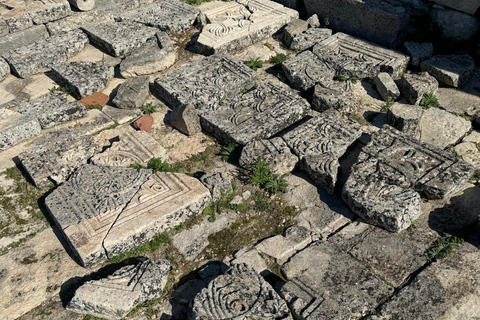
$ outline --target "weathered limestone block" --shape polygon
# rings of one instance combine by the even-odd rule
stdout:
[[[0,109],[0,151],[5,150],[19,143],[24,140],[35,136],[39,134],[41,130],[40,125],[36,117],[26,115],[22,115],[16,112],[6,109]]]
[[[2,15],[0,13],[0,37],[4,37],[5,36],[10,32],[9,29],[8,25]]]
[[[314,244],[294,255],[282,268],[282,272],[289,281],[280,288],[280,294],[286,300],[296,319],[306,320],[311,319],[356,319],[362,317],[370,310],[375,309],[378,304],[392,293],[393,289],[368,270],[367,268],[327,241]]]
[[[431,75],[435,77],[438,81],[450,86],[456,87],[460,87],[470,79],[471,75],[475,68],[475,64],[472,58],[466,54],[460,55],[438,55],[422,62],[420,66],[422,71],[426,71]]]
[[[41,187],[45,186],[51,181],[58,185],[66,180],[69,176],[78,167],[87,163],[88,159],[101,150],[101,148],[95,144],[94,138],[89,136],[81,136],[74,129],[50,132],[40,139],[36,141],[35,147],[28,151],[23,152],[18,155],[20,162],[27,172],[37,187]]]
[[[385,72],[389,74],[393,77],[404,71],[408,65],[409,57],[397,51],[384,48],[376,44],[348,35],[344,33],[338,32],[331,37],[315,45],[312,52],[331,66],[335,71],[337,76],[364,78],[373,78],[381,72]]]
[[[354,218],[354,214],[339,200],[333,200],[328,203],[322,202],[319,204],[306,209],[300,212],[295,218],[298,226],[305,227],[312,235],[312,239],[326,239],[329,235],[333,233],[338,229],[350,222]]]
[[[286,87],[267,82],[258,88],[233,99],[220,102],[213,110],[201,109],[199,112],[203,129],[207,131],[225,143],[234,143],[244,145],[254,140],[267,139],[284,129],[304,118],[308,113],[310,106],[307,101]]]
[[[439,30],[443,38],[454,42],[473,40],[473,36],[477,33],[480,25],[479,19],[475,16],[454,10],[444,9],[434,9],[430,12],[429,16],[431,23],[430,29],[434,29]]]
[[[169,73],[154,80],[154,89],[159,97],[168,103],[170,107],[174,108],[181,105],[194,104],[197,109],[211,109],[213,105],[224,99],[235,95],[242,90],[248,90],[254,86],[256,79],[256,73],[242,63],[222,54],[219,54],[202,59],[180,67]]]
[[[122,109],[110,106],[106,106],[102,108],[102,112],[119,124],[123,124],[129,122],[131,122],[141,116],[142,112],[140,109]]]
[[[315,85],[312,101],[312,108],[318,111],[322,112],[329,109],[334,109],[346,114],[354,114],[361,105],[361,101],[359,99],[354,93],[351,80],[348,80],[343,82],[335,81],[330,83],[325,87],[321,85]]]
[[[314,14],[308,18],[307,21],[310,28],[320,28],[321,26],[319,19],[317,14]]]
[[[0,37],[0,55],[3,56],[9,52],[20,48],[28,46],[34,43],[45,39],[49,37],[49,34],[47,30],[44,25],[38,25],[22,31],[5,35],[5,36]]]
[[[114,68],[109,66],[97,64],[93,62],[88,62],[80,61],[78,62],[73,62],[66,64],[61,64],[52,68],[53,71],[58,83],[68,88],[73,96],[80,99],[102,90],[105,88],[108,82],[114,75]]]
[[[99,23],[91,24],[81,27],[81,28],[88,36],[91,42],[107,53],[115,57],[122,56],[131,52],[135,49],[139,47],[157,32],[157,29],[145,26],[141,24],[129,22],[101,22]]]
[[[291,42],[290,47],[291,50],[297,50],[302,51],[311,48],[318,43],[328,38],[332,35],[332,30],[327,28],[323,28],[315,27],[316,28],[311,28],[304,32],[294,36]]]
[[[110,10],[106,11],[97,9],[87,12],[80,12],[60,20],[50,22],[46,24],[46,26],[50,35],[55,35],[60,33],[67,32],[92,23],[98,23],[98,21],[107,22],[114,22],[114,13]]]
[[[61,123],[86,116],[87,112],[85,107],[82,103],[68,101],[66,97],[62,92],[54,91],[31,101],[22,103],[11,109],[17,112],[37,118],[42,128],[48,128]]]
[[[122,319],[138,304],[144,301],[149,300],[156,299],[160,297],[167,282],[170,270],[170,262],[164,259],[160,259],[153,261],[143,258],[142,261],[135,265],[129,265],[121,268],[108,277],[97,280],[89,281],[85,283],[75,291],[75,295],[69,303],[66,308],[77,313],[95,315],[93,316],[109,319]]]
[[[202,131],[201,125],[200,123],[200,119],[195,108],[192,104],[189,104],[185,106],[185,105],[177,107],[173,110],[171,115],[170,122],[172,126],[188,136],[194,135]]]
[[[461,156],[463,160],[470,164],[474,167],[476,171],[480,170],[480,151],[477,146],[474,142],[462,142],[454,147],[455,152],[460,156]]]
[[[168,33],[175,33],[173,32],[183,33],[193,25],[197,17],[200,13],[199,9],[193,6],[177,0],[163,0],[143,6],[138,9],[121,14],[118,18],[121,21],[127,21],[134,22],[157,28]]]
[[[475,0],[458,0],[454,2],[453,2],[449,0],[431,0],[434,2],[447,7],[473,15],[478,11],[476,10],[480,7],[480,3],[479,3]]]
[[[218,172],[211,172],[204,175],[199,179],[202,184],[210,191],[212,197],[212,201],[217,201],[222,197],[222,193],[228,196],[233,190],[231,181],[224,172],[220,171]]]
[[[362,132],[358,123],[345,117],[336,110],[330,109],[311,119],[283,136],[286,143],[301,160],[301,168],[305,170],[317,185],[326,190],[328,193],[333,194],[337,178],[338,169],[340,166],[338,159],[343,155],[351,144],[361,136]]]
[[[134,131],[132,132],[127,132],[119,135],[119,141],[113,142],[111,146],[103,152],[95,155],[91,158],[91,162],[97,165],[118,166],[128,167],[133,164],[141,164],[145,166],[150,159],[160,157],[165,163],[169,160],[166,149],[162,146],[145,131]]]
[[[410,56],[410,64],[414,66],[420,66],[421,62],[428,59],[432,57],[433,53],[433,43],[421,43],[410,41],[412,42],[404,42],[403,47],[404,52]]]
[[[304,20],[298,19],[294,19],[296,20],[293,20],[285,26],[283,33],[283,42],[289,47],[291,46],[292,40],[294,37],[300,34],[308,29],[308,22]]]
[[[422,99],[425,93],[436,93],[438,86],[438,81],[433,77],[426,72],[423,72],[419,74],[404,74],[398,82],[398,86],[402,94],[410,103],[414,105],[418,105]]]
[[[10,75],[10,67],[6,61],[4,59],[0,58],[0,82],[4,80],[9,73]]]
[[[119,86],[117,93],[115,97],[112,102],[119,108],[129,108],[131,109],[138,108],[144,103],[148,96],[149,92],[149,76],[140,76],[127,79],[126,81]]]
[[[400,96],[400,92],[397,86],[389,74],[385,73],[380,73],[374,78],[374,82],[376,86],[377,90],[385,101],[394,101]]]
[[[298,162],[298,157],[292,153],[288,146],[282,138],[277,137],[269,140],[258,140],[248,143],[242,150],[239,160],[240,166],[244,168],[249,169],[256,165],[263,156],[269,168],[272,173],[281,176],[287,174],[293,171]]]
[[[191,310],[188,315],[188,320],[209,320],[213,318],[220,320],[239,318],[250,320],[259,319],[257,320],[278,319],[293,320],[290,312],[286,304],[269,284],[257,273],[250,267],[245,264],[235,264],[222,275],[219,276],[209,283],[208,287],[203,289],[194,299]]]
[[[81,11],[89,11],[93,9],[95,5],[95,0],[68,0],[72,5]]]
[[[422,107],[414,105],[398,103],[396,103],[392,106],[391,106],[387,112],[386,119],[386,123],[407,135],[414,137],[418,137],[419,129],[419,123],[424,111]]]
[[[89,111],[89,121],[83,122],[81,126],[77,129],[80,135],[91,135],[103,130],[115,124],[114,120],[101,111],[94,109]],[[91,113],[94,115],[90,117]]]
[[[56,65],[62,63],[82,50],[88,42],[88,37],[78,29],[73,31],[53,36],[24,47],[8,52],[4,57],[10,65],[13,73],[23,78],[36,73],[50,71]]]
[[[3,16],[10,28],[10,32],[15,32],[30,28],[34,24],[38,25],[53,21],[58,20],[71,14],[70,5],[67,0],[52,0],[44,1],[40,0],[26,1],[7,1],[5,8],[0,8],[0,14]]]

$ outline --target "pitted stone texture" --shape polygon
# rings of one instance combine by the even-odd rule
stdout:
[[[432,57],[433,53],[433,43],[421,43],[410,41],[412,42],[404,42],[403,47],[404,52],[410,56],[410,64],[417,67],[420,66],[421,62],[428,59]]]
[[[287,302],[295,317],[302,320],[313,319],[357,319],[363,316],[370,310],[375,309],[378,304],[392,293],[393,289],[387,285],[365,267],[332,244],[327,241],[314,244],[294,255],[282,268],[282,273],[289,281],[280,288],[280,294]]]
[[[320,28],[321,26],[319,19],[317,15],[318,14],[314,14],[308,18],[307,21],[310,28]]]
[[[23,78],[36,73],[49,71],[55,66],[65,61],[69,58],[75,55],[83,49],[88,42],[88,37],[80,30],[73,31],[53,36],[35,43],[12,51],[3,56],[10,65],[13,73]]]
[[[283,42],[289,47],[291,46],[292,40],[294,37],[300,34],[308,29],[308,22],[304,20],[298,19],[294,19],[296,20],[293,20],[285,26],[283,33]]]
[[[4,37],[5,36],[10,32],[9,29],[8,25],[3,17],[0,14],[0,37]]]
[[[342,203],[340,199],[334,198],[327,203],[323,202],[301,211],[295,218],[298,226],[306,228],[311,234],[313,239],[325,239],[337,230],[350,222],[354,218],[354,214]]]
[[[431,22],[430,29],[435,30],[440,33],[443,39],[455,42],[466,41],[473,40],[473,36],[477,33],[480,25],[479,19],[477,17],[454,10],[434,8],[429,14],[429,17]]]
[[[466,83],[470,78],[475,68],[475,64],[472,58],[466,54],[460,55],[441,55],[435,56],[421,63],[420,68],[421,66],[422,71],[426,71],[440,82],[449,86],[455,87],[459,87]]]
[[[220,171],[218,172],[211,172],[204,175],[200,178],[201,183],[210,191],[212,197],[212,201],[218,201],[222,196],[222,189],[225,195],[231,194],[233,190],[231,181],[224,172]]]
[[[282,138],[277,137],[269,140],[263,140],[253,141],[247,144],[242,150],[239,160],[240,166],[247,169],[250,169],[255,166],[262,157],[264,158],[271,172],[277,175],[282,176],[293,171],[298,162],[298,157],[291,152],[288,146]]]
[[[297,50],[302,51],[311,48],[318,43],[328,38],[332,35],[332,30],[327,28],[323,28],[315,27],[316,28],[311,28],[304,32],[293,37],[290,47],[291,50]]]
[[[387,110],[386,123],[407,135],[414,137],[418,137],[419,133],[419,123],[424,111],[422,107],[414,105],[400,103],[396,103]]]
[[[140,47],[144,43],[157,32],[157,29],[145,26],[141,24],[128,22],[103,22],[84,26],[81,28],[88,36],[91,42],[107,53],[115,57],[122,56],[131,52],[136,48]]]
[[[449,0],[431,0],[434,2],[447,7],[473,15],[475,14],[480,6],[480,2],[479,4],[476,0],[458,0],[454,2],[453,2]]]
[[[123,124],[129,122],[130,122],[139,117],[142,113],[143,112],[139,109],[122,109],[110,106],[106,106],[102,108],[102,112],[119,124]]]
[[[108,82],[114,75],[114,68],[109,66],[97,64],[93,62],[85,62],[82,61],[78,62],[73,62],[66,64],[56,65],[53,70],[59,84],[68,88],[73,96],[79,99],[86,97],[92,94],[103,90],[106,86]]]
[[[219,54],[202,59],[180,67],[169,73],[154,80],[154,88],[159,97],[168,103],[170,107],[174,108],[181,105],[194,104],[197,109],[212,109],[214,105],[226,98],[236,95],[239,91],[249,89],[253,87],[256,81],[256,73],[244,64],[225,55]]]
[[[400,92],[397,86],[389,74],[385,73],[380,73],[374,78],[374,82],[376,86],[377,90],[385,101],[394,101],[400,96]]]
[[[267,139],[284,129],[304,118],[308,113],[310,106],[307,101],[288,88],[282,85],[267,82],[258,88],[233,99],[220,102],[213,110],[199,110],[202,127],[220,140],[226,143],[234,143],[244,145],[254,140]]]
[[[452,154],[404,135],[386,124],[382,129],[372,135],[372,139],[366,147],[361,152],[343,189],[343,198],[353,211],[359,215],[369,223],[381,226],[389,231],[396,232],[408,228],[415,219],[421,214],[420,197],[416,191],[423,192],[429,199],[444,199],[448,198],[460,189],[468,180],[473,172],[473,167]]]
[[[320,85],[327,86],[333,79],[335,75],[335,70],[310,51],[305,51],[296,56],[288,59],[282,63],[282,68],[284,71],[286,76],[291,84],[296,88],[300,90],[306,91],[318,84]]]
[[[10,75],[10,67],[6,61],[4,59],[0,58],[0,82],[4,80],[9,73]]]
[[[5,35],[5,36],[0,37],[0,55],[3,56],[7,55],[10,51],[31,45],[37,42],[45,39],[49,37],[49,34],[46,27],[43,25],[38,25],[22,31]]]
[[[336,76],[354,77],[361,78],[373,78],[381,72],[385,72],[394,77],[405,70],[409,61],[409,57],[397,51],[384,48],[376,44],[339,32],[331,37],[315,45],[312,52],[325,62],[336,71]]]
[[[82,103],[68,101],[65,95],[57,90],[31,101],[22,103],[11,109],[14,111],[37,118],[42,128],[48,128],[61,123],[86,116],[87,112],[85,107]]]
[[[108,277],[97,280],[89,281],[85,283],[75,291],[75,295],[69,303],[66,308],[77,313],[95,315],[93,316],[109,319],[122,319],[129,313],[134,306],[144,301],[149,300],[156,299],[160,297],[167,282],[170,270],[170,262],[164,259],[160,259],[153,261],[143,258],[142,261],[135,265],[129,265],[121,268]]]
[[[119,108],[129,108],[131,109],[138,108],[144,103],[148,96],[149,92],[149,76],[141,76],[139,77],[130,78],[123,82],[119,87],[116,95],[112,102]]]
[[[290,312],[286,304],[269,284],[257,273],[250,267],[245,264],[235,264],[222,275],[219,276],[209,283],[208,287],[203,289],[194,299],[191,310],[188,315],[188,320],[210,320],[214,318],[218,320],[224,320],[238,318],[249,320],[263,320],[272,319],[293,320]]]
[[[5,150],[17,144],[26,139],[28,139],[40,134],[41,127],[36,117],[26,115],[22,115],[16,112],[6,109],[0,109],[0,151]]]
[[[145,165],[152,158],[156,158],[160,157],[166,163],[169,159],[166,150],[154,139],[145,131],[134,131],[121,134],[118,141],[113,142],[111,146],[103,152],[95,155],[91,158],[91,162],[97,165],[116,166],[128,167],[134,163]]]
[[[200,120],[194,106],[191,104],[182,106],[176,107],[172,112],[170,120],[172,126],[188,136],[194,135],[202,131]]]
[[[292,150],[301,160],[301,168],[305,170],[314,181],[318,185],[332,195],[334,190],[337,178],[338,169],[340,165],[338,160],[346,151],[351,144],[361,136],[362,132],[359,124],[347,118],[335,110],[331,109],[311,119],[283,136],[283,138]]]
[[[115,124],[114,120],[101,111],[94,109],[89,111],[90,115],[91,113],[95,114],[90,118],[88,122],[85,122],[77,129],[80,135],[90,135],[94,134],[111,126]]]
[[[72,128],[67,130],[49,132],[44,136],[36,141],[35,147],[18,155],[20,162],[27,172],[37,187],[41,187],[45,186],[51,181],[58,185],[63,182],[74,172],[77,167],[87,163],[88,159],[101,150],[101,148],[95,144],[94,138],[89,136],[82,136]]]
[[[243,49],[274,34],[291,21],[299,17],[298,12],[289,8],[284,7],[279,3],[267,0],[251,0],[249,1],[238,1],[216,6],[212,9],[204,12],[211,23],[205,26],[199,36],[195,45],[195,49],[198,53],[209,54],[220,52],[231,52]]]
[[[426,72],[423,72],[419,74],[404,74],[398,82],[399,89],[402,94],[410,103],[414,105],[418,105],[422,99],[425,93],[436,93],[438,88],[438,84],[437,80]]]
[[[315,85],[312,101],[312,108],[318,111],[322,112],[329,109],[334,109],[346,114],[355,114],[361,105],[361,101],[355,96],[352,85],[352,81],[348,80],[346,81],[334,81],[329,83],[327,87],[320,85]]]
[[[95,0],[68,0],[72,5],[81,11],[88,11],[92,10],[95,6]]]
[[[98,21],[107,22],[114,22],[114,15],[112,11],[108,10],[106,11],[97,9],[87,12],[83,12],[77,13],[66,18],[56,21],[50,22],[46,24],[48,31],[51,35],[54,35],[73,30],[91,23],[98,23]]]
[[[125,21],[138,23],[157,28],[168,33],[175,33],[173,32],[183,33],[193,25],[197,17],[200,13],[200,9],[177,0],[162,0],[143,6],[138,9],[130,11],[120,15],[118,18],[121,21]]]

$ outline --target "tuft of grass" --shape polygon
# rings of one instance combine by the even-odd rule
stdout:
[[[221,214],[224,210],[229,209],[237,211],[242,211],[246,209],[245,205],[240,204],[236,204],[230,203],[235,195],[236,190],[236,186],[232,181],[232,189],[233,191],[229,194],[227,196],[224,189],[220,189],[222,196],[220,199],[212,203],[206,207],[203,211],[203,215],[209,215],[208,222],[216,222],[216,214]]]
[[[381,112],[387,112],[390,108],[395,102],[390,100],[388,101],[386,101],[385,105],[381,108]]]
[[[418,223],[419,225],[418,221],[412,221],[410,226],[409,226],[407,230],[410,232],[414,231],[413,230],[418,228]]]
[[[257,71],[258,69],[263,67],[263,62],[257,58],[256,59],[250,58],[250,60],[246,61],[244,61],[245,65],[252,69],[252,70]]]
[[[118,263],[128,258],[134,257],[141,256],[149,252],[154,252],[158,249],[163,245],[168,245],[172,243],[172,239],[170,237],[167,233],[163,233],[156,236],[150,241],[131,250],[127,252],[114,257],[108,262],[113,264]]]
[[[224,162],[228,162],[233,164],[237,162],[240,155],[241,147],[233,143],[230,144],[226,146],[223,146],[220,152],[221,160]]]
[[[131,164],[129,167],[137,169],[139,172],[142,169],[148,169],[145,166],[137,163],[133,163],[135,164]]]
[[[273,47],[270,43],[266,42],[265,44],[264,42],[264,46],[265,46],[270,50],[274,49],[273,48]]]
[[[437,260],[446,258],[449,255],[455,252],[455,248],[465,241],[461,238],[457,237],[447,233],[443,237],[437,240],[427,249],[426,253],[429,260]]]
[[[177,172],[176,167],[174,166],[172,167],[169,163],[165,162],[162,161],[161,157],[157,157],[159,158],[153,158],[148,161],[147,165],[147,169],[151,169],[155,172]],[[137,167],[142,165],[134,164],[134,166],[138,166]]]
[[[155,105],[154,106],[152,102],[150,102],[145,104],[141,106],[140,105],[140,110],[145,114],[151,114],[157,111],[157,108],[161,108],[162,106],[161,104]]]
[[[424,93],[422,100],[420,102],[420,106],[424,108],[424,109],[428,109],[434,107],[438,107],[439,105],[438,99],[437,98],[433,92],[428,92],[430,93]]]
[[[55,86],[53,87],[49,89],[48,88],[49,92],[61,91],[60,92],[67,96],[71,94],[71,92],[69,88],[65,87],[59,87]]]
[[[282,54],[284,53],[280,53],[276,55],[271,57],[270,59],[270,63],[275,64],[273,65],[278,65],[282,63],[289,58],[288,55]]]
[[[335,77],[335,80],[339,81],[344,82],[349,80],[351,83],[356,84],[359,79],[357,78],[359,77],[353,76],[348,77],[344,76],[337,76],[339,77]]]
[[[324,27],[326,28],[330,26],[330,21],[328,17],[327,16],[324,20]]]
[[[288,184],[283,178],[273,174],[269,180],[265,183],[265,189],[271,193],[272,194],[276,194],[280,192],[282,193],[286,193],[287,191]]]

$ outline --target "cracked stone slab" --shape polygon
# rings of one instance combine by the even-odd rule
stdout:
[[[112,102],[119,108],[126,108],[135,109],[140,107],[144,103],[147,98],[149,94],[149,76],[140,76],[127,79],[126,81],[119,86],[117,93],[115,97]]]
[[[220,320],[239,318],[247,320],[257,320],[278,319],[293,320],[286,303],[264,279],[261,275],[245,264],[234,264],[230,269],[210,282],[207,287],[195,296],[188,317],[189,320],[209,320],[213,318]]]
[[[87,111],[94,114],[88,122],[84,123],[77,129],[80,135],[92,135],[114,125],[115,125],[115,121],[111,118],[101,111],[94,109]]]
[[[400,92],[397,86],[391,77],[391,76],[386,73],[379,73],[374,79],[374,83],[375,85],[377,90],[385,101],[394,101],[400,96]]]
[[[110,106],[109,107],[108,105],[103,107],[101,112],[108,116],[110,118],[114,121],[119,124],[123,124],[129,122],[130,122],[138,118],[143,114],[141,110],[139,109],[122,109]]]
[[[76,290],[73,298],[68,304],[66,308],[71,311],[83,314],[89,314],[98,317],[110,319],[122,319],[138,304],[147,300],[151,300],[159,298],[162,294],[168,279],[170,270],[170,262],[164,259],[160,259],[153,261],[142,257],[142,261],[135,265],[129,265],[121,268],[107,277],[97,280],[89,281],[85,283]]]
[[[46,185],[51,181],[58,185],[67,179],[71,173],[73,173],[77,167],[87,163],[88,159],[101,150],[101,148],[95,144],[94,138],[89,136],[81,136],[73,129],[59,131],[49,132],[44,136],[35,142],[35,147],[28,151],[23,152],[18,155],[20,162],[38,188]]]
[[[338,32],[331,37],[315,45],[312,52],[332,67],[336,72],[336,76],[354,77],[361,78],[373,78],[381,72],[385,72],[394,77],[405,70],[409,61],[409,57],[400,52],[382,47],[379,45],[348,35],[344,33]]]
[[[456,87],[462,86],[464,84],[469,80],[475,68],[475,63],[471,57],[465,53],[461,55],[438,55],[424,61],[420,64],[422,71],[426,71],[433,76],[440,82],[449,86]]]
[[[51,127],[64,122],[80,118],[85,117],[87,113],[85,106],[81,103],[68,101],[66,97],[62,92],[55,91],[50,93],[29,102],[25,102],[18,105],[11,109],[22,114],[29,115],[37,118],[42,128],[42,129]]]
[[[355,114],[362,105],[361,99],[355,95],[352,81],[348,80],[346,81],[333,81],[325,85],[315,85],[313,92],[312,103],[312,108],[320,112],[325,111],[329,109],[333,109],[345,114]]]
[[[332,35],[332,30],[327,28],[310,28],[304,32],[293,37],[290,47],[291,50],[297,50],[301,51],[313,48],[313,46],[322,41],[328,38]]]
[[[18,144],[22,141],[31,138],[40,134],[41,128],[37,118],[27,115],[21,115],[20,113],[5,109],[0,109],[0,150],[2,151]]]
[[[114,13],[111,11],[98,10],[94,10],[87,12],[76,12],[75,14],[59,20],[50,22],[45,25],[51,35],[54,35],[73,30],[86,25],[100,21],[105,22],[114,22]]]
[[[344,206],[340,199],[333,198],[328,200],[328,203],[322,202],[316,205],[301,211],[295,218],[299,226],[304,227],[312,233],[312,239],[326,239],[329,235],[333,233],[338,229],[350,222],[354,217],[354,213]]]
[[[15,33],[11,33],[0,37],[0,55],[3,56],[16,49],[17,49],[34,44],[34,43],[45,39],[49,37],[49,34],[46,27],[43,25],[38,25],[25,30],[20,31]]]
[[[426,72],[423,72],[418,74],[404,74],[398,82],[398,87],[403,96],[413,105],[418,105],[423,98],[424,94],[429,93],[436,93],[438,86],[438,81],[433,77]]]
[[[4,57],[10,65],[13,73],[23,78],[31,75],[37,73],[50,71],[55,66],[63,62],[77,54],[85,47],[88,42],[88,36],[79,30],[75,30],[68,32],[53,36],[24,47],[19,48],[9,52]]]
[[[349,146],[362,135],[362,131],[359,124],[341,114],[335,110],[331,109],[309,120],[283,136],[283,138],[292,151],[300,158],[301,164],[301,168],[306,171],[316,184],[331,194],[333,193],[337,179],[338,168],[340,168],[339,159],[346,151]]]
[[[61,64],[52,68],[53,71],[58,83],[68,88],[73,96],[79,99],[86,97],[92,94],[103,90],[107,85],[109,81],[114,75],[114,68],[110,66],[102,65],[92,62],[79,61],[75,62],[71,62],[67,64]]]

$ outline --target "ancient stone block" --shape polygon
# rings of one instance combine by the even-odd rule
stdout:
[[[267,82],[258,88],[230,100],[221,101],[213,110],[200,109],[199,112],[203,129],[207,131],[225,143],[235,143],[244,145],[253,140],[267,139],[305,117],[310,108],[308,102],[287,88],[273,83]]]
[[[46,24],[48,31],[51,35],[54,35],[73,30],[91,23],[97,23],[98,21],[107,22],[114,22],[114,13],[110,10],[106,11],[97,9],[87,12],[80,12],[60,20],[50,22]]]
[[[351,120],[339,113],[338,111],[332,109],[326,111],[320,115],[313,118],[283,136],[286,143],[301,160],[301,167],[311,176],[315,183],[331,194],[333,193],[335,186],[339,164],[338,160],[352,143],[361,136],[362,132],[358,123]]]
[[[380,73],[374,78],[374,82],[376,86],[377,90],[385,101],[394,101],[400,96],[400,92],[397,86],[389,74],[385,73]]]
[[[204,186],[210,191],[212,197],[212,201],[217,201],[222,197],[222,193],[228,195],[233,192],[232,184],[231,180],[227,176],[225,172],[219,171],[217,172],[211,172],[204,175],[199,179]]]
[[[138,108],[144,103],[148,96],[149,92],[149,76],[140,76],[138,77],[130,78],[120,85],[116,95],[112,102],[119,108]]]
[[[311,48],[318,43],[328,38],[332,35],[332,30],[327,28],[321,28],[317,27],[315,28],[311,28],[304,32],[294,36],[291,42],[290,49],[293,50],[297,50],[302,51]]]
[[[0,150],[3,151],[19,143],[24,140],[35,136],[39,134],[41,130],[40,125],[36,117],[26,115],[22,115],[16,112],[6,109],[0,109]]]
[[[37,187],[42,187],[47,185],[51,181],[58,185],[67,179],[72,172],[78,167],[87,163],[88,159],[101,150],[101,148],[95,144],[93,137],[87,136],[82,136],[75,130],[66,130],[50,132],[35,142],[35,146],[31,150],[23,152],[18,155],[20,162],[27,172]]]
[[[169,160],[165,149],[154,139],[150,135],[144,131],[133,131],[119,135],[119,141],[113,142],[111,146],[103,152],[95,155],[91,159],[92,163],[99,165],[114,166],[121,166],[128,167],[134,163],[141,164],[145,166],[150,159],[160,157],[165,162]]]
[[[184,106],[180,106],[174,109],[171,115],[170,122],[174,128],[189,136],[199,133],[202,129],[200,124],[200,120],[198,116],[194,106],[191,104]]]
[[[308,22],[304,20],[298,19],[294,19],[296,20],[293,20],[285,26],[283,33],[283,42],[289,47],[291,46],[292,40],[294,37],[300,34],[308,29]]]
[[[95,134],[115,124],[114,120],[101,111],[94,109],[89,111],[89,118],[92,113],[94,115],[87,122],[83,122],[81,126],[77,129],[79,134],[86,135],[90,135]]]
[[[404,74],[398,82],[398,86],[402,94],[410,103],[414,105],[418,105],[422,99],[425,93],[436,93],[438,87],[438,83],[434,77],[430,76],[427,72],[425,72],[418,74]]]
[[[155,35],[157,29],[145,26],[141,24],[129,22],[100,22],[102,23],[91,24],[81,27],[81,28],[88,36],[91,42],[107,53],[113,56],[122,56],[131,52],[136,48],[140,47],[146,40]]]
[[[396,103],[387,110],[386,123],[407,135],[414,137],[418,137],[419,123],[421,118],[424,110],[422,107],[414,105],[398,103]]]
[[[45,39],[49,37],[48,32],[44,25],[39,25],[19,32],[13,33],[0,37],[0,55],[3,56],[7,55],[11,51],[34,44],[34,43]]]
[[[10,75],[10,67],[6,61],[4,59],[0,58],[0,82],[4,80],[9,73]]]
[[[444,9],[446,8],[441,9],[435,8],[429,14],[431,24],[430,28],[438,30],[444,39],[456,42],[463,41],[473,40],[473,36],[477,33],[480,25],[479,19],[475,16],[454,10]]]
[[[24,102],[11,109],[17,112],[37,118],[42,128],[47,128],[68,121],[86,116],[87,112],[85,107],[82,103],[68,101],[66,97],[62,92],[55,91],[28,102]]]
[[[54,67],[52,69],[56,77],[59,84],[68,88],[73,96],[79,99],[83,98],[100,91],[104,89],[109,81],[114,75],[114,68],[109,66],[97,64],[93,62],[88,62],[80,61],[78,62],[73,62],[66,64],[61,64]]]
[[[122,109],[110,106],[106,105],[108,106],[106,106],[102,108],[102,112],[119,124],[123,124],[129,122],[130,122],[139,117],[142,113],[143,112],[139,109]]]
[[[447,0],[431,0],[434,2],[447,7],[473,15],[475,14],[480,5],[476,0],[458,0],[454,2]]]
[[[16,0],[7,2],[5,7],[0,8],[0,13],[5,19],[10,28],[10,32],[15,32],[30,28],[34,24],[38,25],[53,21],[58,20],[71,14],[70,5],[67,0],[48,0],[44,1],[40,0],[26,1],[14,1]]]
[[[396,76],[405,70],[409,61],[409,57],[397,51],[387,49],[373,43],[348,35],[344,33],[338,32],[331,37],[315,45],[312,52],[335,70],[337,76],[364,78],[373,78],[381,72],[386,72],[392,76]]]
[[[101,92],[97,92],[82,99],[77,102],[81,103],[88,109],[99,107],[103,107],[107,104],[109,100],[109,96]]]
[[[4,18],[0,15],[0,37],[6,36],[10,31],[9,32],[9,28]]]
[[[475,68],[475,64],[472,58],[466,54],[460,55],[438,55],[422,62],[420,66],[422,71],[426,71],[431,75],[435,77],[438,81],[450,86],[457,87],[461,86],[469,80],[472,73]]]
[[[85,283],[75,291],[75,295],[69,303],[66,308],[72,311],[83,314],[88,314],[103,318],[112,319],[120,319],[125,317],[135,305],[147,300],[156,299],[160,297],[167,282],[170,270],[170,262],[164,259],[160,259],[153,261],[143,258],[142,261],[135,265],[129,265],[121,268],[108,277],[97,280],[89,281]]]
[[[314,14],[308,18],[307,21],[310,28],[320,28],[321,26],[319,19],[317,14]]]
[[[312,101],[312,108],[318,111],[322,112],[329,109],[334,109],[346,114],[355,114],[361,103],[359,99],[354,93],[351,80],[345,81],[335,81],[330,83],[325,87],[321,85],[315,85]]]
[[[326,239],[329,235],[333,233],[338,229],[349,223],[354,218],[354,214],[339,200],[341,199],[331,199],[328,203],[322,202],[314,206],[300,212],[295,218],[298,226],[305,227],[312,235],[312,239],[315,238]]]
[[[432,57],[433,53],[433,43],[421,43],[410,41],[412,42],[404,42],[403,47],[404,52],[410,56],[410,64],[414,66],[420,66],[421,62]]]
[[[219,320],[224,320],[239,317],[246,320],[259,319],[257,320],[278,319],[292,320],[293,319],[287,305],[267,282],[257,273],[250,267],[245,264],[235,264],[222,275],[219,276],[209,283],[208,287],[203,289],[194,299],[191,310],[188,315],[188,320],[203,320],[212,319],[212,315]]]
[[[72,5],[81,11],[89,11],[93,9],[95,5],[95,0],[68,0]]]
[[[197,109],[211,109],[213,105],[226,98],[237,94],[242,90],[247,90],[254,86],[256,79],[256,73],[242,63],[224,55],[214,55],[191,63],[187,65],[182,66],[167,74],[158,78],[154,82],[154,89],[159,97],[168,103],[170,107],[174,108],[181,105],[194,104]]]

